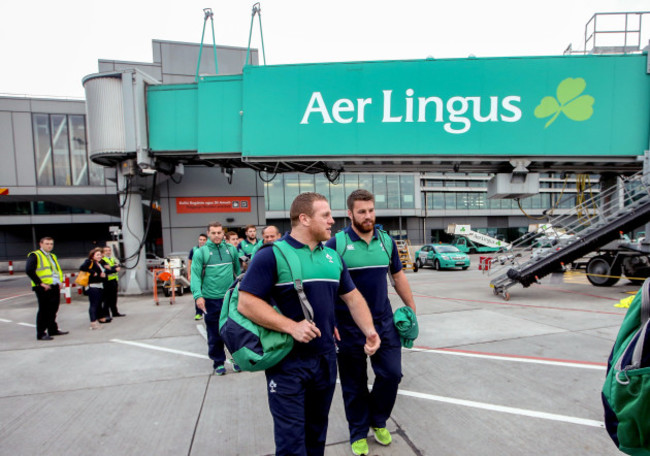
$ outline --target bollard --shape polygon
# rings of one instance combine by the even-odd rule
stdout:
[[[65,279],[65,300],[66,304],[71,304],[71,295],[70,276],[66,274]]]
[[[9,260],[8,265],[9,275],[13,275],[14,274],[13,265],[13,261]]]

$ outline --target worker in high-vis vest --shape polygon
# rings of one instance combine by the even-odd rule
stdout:
[[[52,253],[54,242],[51,237],[43,237],[39,243],[40,249],[29,253],[26,265],[26,273],[31,280],[32,289],[36,295],[38,303],[38,310],[36,318],[36,334],[38,340],[53,340],[53,336],[64,335],[69,333],[59,328],[56,319],[60,303],[60,287],[64,277],[56,255]]]
[[[117,308],[118,292],[118,272],[120,268],[119,262],[115,258],[111,256],[112,250],[110,246],[105,246],[103,249],[103,257],[100,263],[105,267],[107,275],[106,279],[103,284],[104,294],[102,309],[103,316],[107,318],[116,317],[122,317],[127,315],[119,312]]]

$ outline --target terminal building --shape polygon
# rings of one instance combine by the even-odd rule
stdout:
[[[110,154],[90,154],[88,109],[85,100],[1,96],[0,101],[0,156],[4,165],[0,169],[0,214],[4,220],[0,232],[0,261],[19,260],[36,247],[40,236],[53,236],[59,258],[84,256],[93,247],[113,239],[115,231],[132,229],[124,224],[125,199],[121,197],[127,190],[139,192],[145,234],[140,234],[143,247],[159,256],[190,249],[209,221],[218,220],[227,228],[243,233],[242,226],[275,224],[284,232],[290,228],[288,219],[290,202],[300,192],[315,191],[329,197],[337,229],[347,225],[345,198],[353,190],[364,187],[376,195],[377,222],[394,236],[408,239],[414,244],[444,241],[449,224],[468,224],[475,230],[509,241],[527,232],[530,225],[539,223],[549,211],[560,213],[585,197],[599,192],[601,182],[618,173],[630,173],[642,169],[643,146],[637,149],[636,156],[606,157],[599,161],[579,158],[559,164],[552,157],[539,162],[533,170],[538,175],[539,185],[537,193],[519,198],[492,199],[488,197],[489,182],[499,170],[492,163],[508,161],[507,153],[477,158],[479,151],[466,158],[439,160],[403,160],[392,157],[354,157],[335,170],[301,165],[292,169],[290,161],[285,160],[279,172],[270,165],[261,166],[229,157],[195,153],[156,155],[158,173],[141,172],[111,158]],[[185,84],[195,84],[198,74],[216,74],[213,53],[204,51],[198,67],[200,44],[153,40],[153,62],[98,61],[98,76],[135,71],[156,86],[158,96],[166,96],[164,90],[182,90]],[[241,75],[246,64],[248,49],[216,46],[219,76]],[[250,65],[259,65],[259,51],[250,49]],[[86,78],[87,94],[93,92],[93,79]],[[167,132],[147,132],[162,138]],[[232,210],[220,210],[219,204],[227,204]],[[640,46],[624,52],[640,52]]]

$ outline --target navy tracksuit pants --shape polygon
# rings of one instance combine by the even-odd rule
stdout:
[[[380,349],[369,359],[375,375],[372,391],[368,391],[367,356],[363,350],[363,346],[349,347],[341,343],[338,355],[339,374],[344,402],[346,417],[348,421],[350,434],[350,443],[360,439],[366,438],[370,427],[384,428],[395,404],[399,384],[402,378],[401,363],[401,344],[396,330],[392,322],[385,325],[376,325],[378,330],[383,326],[380,336],[381,340]]]
[[[225,363],[226,358],[224,350],[224,343],[219,333],[219,319],[223,302],[223,299],[209,299],[205,298],[205,304],[206,310],[204,319],[206,327],[208,347],[208,354],[213,363],[213,369]]]
[[[328,425],[328,417],[336,383],[336,355],[333,351],[327,354],[301,356],[293,352],[277,365],[266,371],[267,387],[269,407],[273,418],[276,455],[323,455],[324,451]]]

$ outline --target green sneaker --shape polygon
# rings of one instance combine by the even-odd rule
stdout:
[[[376,441],[380,444],[386,446],[391,444],[392,440],[392,438],[390,432],[385,428],[372,428],[374,432],[375,438]]]
[[[203,317],[202,315],[198,314],[195,315],[195,320],[197,320],[197,321],[202,319]]]
[[[367,439],[363,438],[356,441],[351,444],[352,453],[355,455],[368,455],[369,451],[368,445],[367,443]]]
[[[214,373],[218,376],[222,376],[226,374],[226,370],[224,366],[223,365],[219,365],[216,369],[215,367]]]

